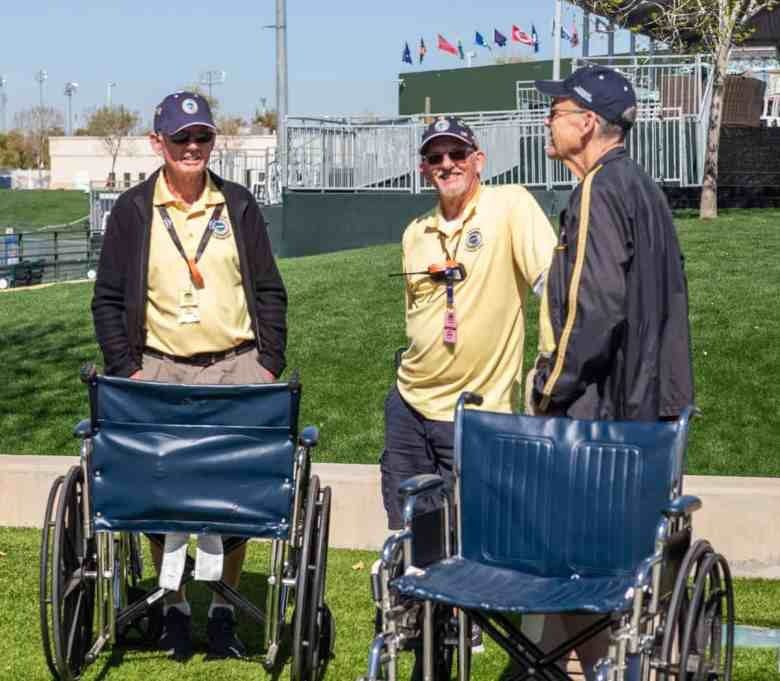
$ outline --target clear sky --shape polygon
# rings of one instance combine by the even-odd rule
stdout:
[[[68,1],[4,0],[1,14],[0,75],[7,77],[7,123],[10,128],[16,111],[38,104],[40,91],[34,75],[41,68],[49,73],[44,88],[44,103],[66,110],[65,82],[74,80],[80,86],[72,101],[77,127],[85,109],[106,103],[108,82],[116,81],[111,100],[140,112],[148,123],[152,110],[165,94],[197,81],[200,72],[213,68],[227,72],[226,83],[214,87],[224,112],[249,117],[265,96],[269,109],[275,106],[275,34],[262,26],[275,23],[275,0],[234,0],[227,2],[196,0],[72,0]],[[397,112],[397,78],[400,71],[459,67],[465,63],[436,49],[437,32],[454,44],[462,40],[464,49],[478,52],[473,65],[492,64],[495,55],[509,53],[509,48],[488,50],[474,45],[474,32],[478,30],[492,43],[494,27],[509,37],[512,23],[527,31],[535,24],[542,45],[538,57],[550,58],[553,0],[527,0],[523,3],[502,0],[441,0],[421,1],[288,0],[289,113],[294,114],[393,114]],[[582,33],[580,12],[564,4],[564,27],[570,27],[575,18]],[[409,42],[414,60],[412,68],[400,61],[405,40]],[[417,45],[423,36],[429,51],[422,66],[417,63]],[[606,38],[593,36],[591,54],[606,52]],[[531,55],[531,50],[516,43],[512,53]],[[564,43],[563,57],[581,53]],[[618,36],[617,47],[628,45],[626,35]]]

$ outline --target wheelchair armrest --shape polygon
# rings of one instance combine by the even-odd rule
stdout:
[[[299,436],[299,444],[302,446],[310,449],[317,445],[319,438],[319,431],[317,427],[313,426],[306,426]]]
[[[74,429],[73,434],[74,436],[79,438],[84,439],[92,435],[91,421],[88,419],[80,421]]]
[[[442,487],[445,482],[441,476],[433,474],[420,474],[403,481],[399,487],[399,492],[402,496],[406,497],[434,491]]]
[[[661,512],[668,517],[678,517],[683,515],[687,516],[700,509],[702,505],[700,498],[692,495],[681,495],[670,502]]]

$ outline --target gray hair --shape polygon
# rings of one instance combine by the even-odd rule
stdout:
[[[627,133],[633,125],[637,116],[637,110],[636,106],[632,106],[623,111],[618,122],[609,122],[601,116],[597,115],[599,124],[598,128],[600,137],[617,138],[622,142]]]

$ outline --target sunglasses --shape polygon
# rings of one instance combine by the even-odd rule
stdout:
[[[214,139],[215,133],[209,130],[196,132],[191,132],[186,130],[182,130],[170,135],[166,135],[167,139],[172,143],[178,145],[187,144],[193,142],[197,144],[208,144]]]
[[[547,117],[551,123],[557,117],[572,114],[587,113],[587,110],[583,109],[556,109],[552,108]]]
[[[475,150],[474,148],[468,147],[466,148],[461,148],[443,152],[435,152],[422,155],[427,164],[433,166],[440,165],[443,161],[445,156],[448,156],[453,163],[464,162]]]

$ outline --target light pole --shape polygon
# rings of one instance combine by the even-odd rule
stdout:
[[[554,52],[553,59],[553,80],[560,80],[561,44],[561,32],[562,10],[562,0],[555,0],[554,34],[553,39]]]
[[[275,28],[276,36],[276,81],[277,137],[278,163],[280,170],[282,189],[287,185],[287,141],[286,124],[288,93],[287,60],[287,49],[286,38],[287,34],[286,19],[286,0],[276,0],[276,23],[272,25],[267,25],[262,28]]]
[[[0,132],[6,133],[6,117],[7,95],[5,91],[5,87],[7,83],[7,80],[5,76],[0,75]]]
[[[212,86],[222,84],[226,81],[226,72],[221,70],[208,70],[200,73],[199,80],[200,84],[207,86],[209,100],[212,99]]]
[[[39,86],[39,98],[40,102],[39,113],[40,133],[38,149],[39,188],[42,184],[43,151],[44,137],[44,99],[43,90],[44,84],[48,77],[48,72],[44,69],[40,69],[35,75],[35,79]]]
[[[72,103],[72,97],[76,92],[79,86],[78,83],[68,81],[65,86],[64,93],[68,100],[68,135],[73,135]]]
[[[106,105],[109,110],[112,106],[112,88],[116,87],[117,83],[113,81],[109,81],[107,84],[107,103]]]

